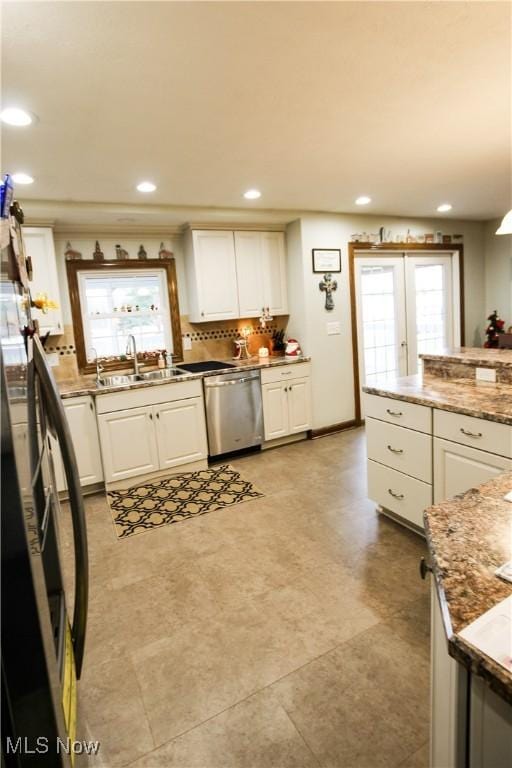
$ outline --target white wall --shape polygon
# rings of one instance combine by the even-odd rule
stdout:
[[[127,250],[130,258],[136,259],[140,245],[143,244],[149,258],[158,258],[158,253],[162,240],[166,248],[173,252],[176,262],[179,301],[181,314],[188,314],[188,305],[186,291],[184,262],[181,237],[130,236],[116,237],[111,235],[105,236],[98,235],[99,242],[106,259],[115,259],[115,245],[118,243]],[[64,324],[68,326],[72,323],[65,259],[64,254],[68,240],[74,250],[81,252],[84,259],[92,259],[92,255],[95,245],[95,237],[88,235],[61,234],[56,231],[55,236],[55,246]]]
[[[497,236],[495,233],[502,220],[488,221],[485,226],[485,315],[488,316],[495,308],[505,321],[507,327],[512,325],[512,235]]]
[[[314,429],[352,420],[355,416],[348,260],[348,243],[352,233],[375,233],[381,225],[395,233],[406,233],[409,228],[413,235],[439,231],[464,235],[465,332],[467,345],[480,345],[483,340],[485,302],[482,288],[485,276],[484,268],[483,225],[478,222],[463,222],[451,220],[425,220],[333,214],[312,214],[301,217],[300,225],[295,221],[288,227],[287,238],[290,261],[289,270],[299,269],[302,260],[302,285],[298,286],[291,274],[289,287],[291,307],[289,333],[301,341],[305,353],[312,356],[313,422]],[[342,253],[342,273],[333,276],[338,282],[338,289],[334,295],[335,309],[328,312],[324,309],[325,296],[317,287],[322,275],[312,273],[312,248],[340,248]],[[341,325],[341,335],[327,335],[326,322],[339,321]]]

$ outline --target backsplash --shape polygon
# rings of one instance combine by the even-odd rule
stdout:
[[[255,333],[267,333],[271,336],[274,330],[283,330],[287,327],[288,316],[277,317],[262,330],[257,319],[253,318],[227,321],[221,321],[214,323],[189,323],[188,316],[181,316],[180,321],[183,339],[190,338],[192,343],[192,349],[188,351],[184,350],[184,362],[192,362],[217,358],[225,359],[233,356],[234,340],[239,337],[242,331],[248,329]],[[47,353],[58,355],[59,364],[52,368],[56,380],[72,379],[79,375],[77,364],[76,351],[72,325],[64,325],[64,333],[60,336],[53,336],[49,338],[45,348]]]

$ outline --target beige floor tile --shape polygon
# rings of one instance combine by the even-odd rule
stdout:
[[[163,746],[132,764],[129,768],[317,768],[318,764],[311,752],[276,699],[262,691]]]
[[[322,765],[349,768],[371,768],[396,766],[424,743],[428,735],[428,662],[395,633],[392,626],[379,624],[276,683],[271,688]]]
[[[79,685],[80,712],[82,721],[80,726],[90,739],[99,740],[101,745],[97,760],[91,761],[93,765],[104,765],[110,768],[116,768],[136,759],[154,748],[154,744],[135,673],[129,657],[120,655],[113,657],[101,664],[90,664],[85,666],[83,675]]]
[[[400,764],[399,768],[429,768],[430,763],[429,742],[426,742],[423,746],[408,757],[404,762]]]

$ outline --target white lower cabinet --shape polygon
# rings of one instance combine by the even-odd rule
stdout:
[[[103,470],[95,411],[93,400],[89,395],[63,399],[63,404],[73,444],[81,486],[86,486],[103,482]],[[52,449],[57,487],[58,491],[64,491],[67,487],[58,445],[55,441],[52,445]]]
[[[435,437],[434,442],[434,502],[437,503],[466,491],[471,487],[475,487],[495,477],[505,471],[512,469],[512,460],[495,454],[469,447],[465,445]]]
[[[311,428],[311,384],[309,376],[299,378],[281,379],[262,384],[262,393],[265,441],[269,441],[283,437],[304,432]],[[293,375],[293,371],[287,369],[284,373]],[[271,378],[277,375],[273,372]]]
[[[466,764],[467,698],[468,672],[448,654],[448,645],[436,588],[432,578],[431,587],[431,720],[430,743],[430,768],[463,768]]]
[[[161,469],[200,460],[207,455],[206,434],[204,428],[204,416],[202,399],[198,397],[153,407],[156,420],[156,435],[159,459],[159,465]]]
[[[311,386],[309,377],[301,379],[295,379],[290,382],[287,390],[289,422],[289,434],[299,433],[308,430],[311,426]]]
[[[159,469],[157,445],[155,431],[153,424],[153,408],[150,406],[128,409],[100,415],[98,421],[103,458],[106,482],[112,482],[153,472]]]
[[[206,429],[202,395],[197,394],[200,389],[197,383],[170,385],[181,398],[166,402],[136,406],[147,390],[116,394],[115,405],[125,402],[128,408],[98,413],[98,421],[106,483],[111,483],[203,460],[207,457]],[[157,388],[153,388],[147,396],[153,398],[158,396]],[[104,411],[106,401],[99,406],[99,411]],[[195,397],[183,397],[189,390]],[[162,387],[168,397],[169,389]]]

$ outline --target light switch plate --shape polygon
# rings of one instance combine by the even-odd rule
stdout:
[[[341,323],[336,321],[332,321],[327,323],[327,335],[339,335],[341,332]]]
[[[46,353],[46,359],[50,367],[55,367],[59,365],[59,357],[58,353]]]
[[[190,337],[188,336],[183,336],[182,338],[182,342],[183,350],[186,351],[190,351],[192,348],[192,341]]]
[[[476,367],[475,375],[477,380],[482,381],[494,383],[496,382],[496,369],[490,368]]]

